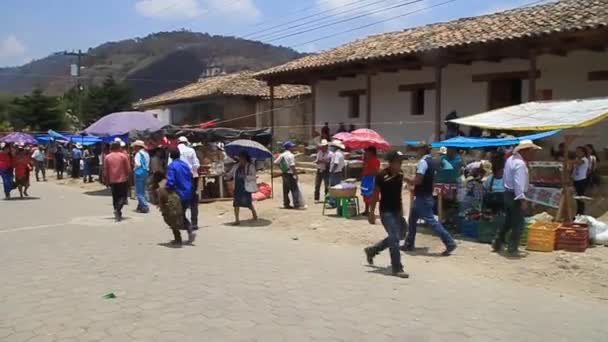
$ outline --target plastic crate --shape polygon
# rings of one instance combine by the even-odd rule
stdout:
[[[552,252],[555,247],[555,243],[556,231],[559,226],[559,223],[547,222],[543,222],[539,221],[531,225],[528,230],[527,250],[533,251],[548,252]]]
[[[589,247],[589,233],[588,226],[585,224],[572,223],[567,225],[563,224],[559,226],[556,232],[555,245],[555,249],[573,252],[583,252]]]
[[[462,218],[461,217],[459,226],[460,228],[460,234],[465,237],[473,239],[478,239],[478,237],[480,221],[476,220],[466,220]]]

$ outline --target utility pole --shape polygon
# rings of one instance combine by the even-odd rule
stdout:
[[[63,54],[67,56],[77,56],[77,62],[75,75],[71,72],[71,76],[76,77],[77,79],[77,91],[78,109],[78,113],[79,119],[82,119],[82,91],[84,90],[81,83],[81,78],[82,60],[85,55],[82,52],[80,48],[77,53],[75,52],[64,52]]]

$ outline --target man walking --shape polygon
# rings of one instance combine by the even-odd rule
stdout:
[[[80,163],[82,156],[82,150],[81,152],[82,147],[78,144],[75,144],[71,152],[71,161],[72,169],[71,174],[72,178],[74,178],[78,179],[80,176]]]
[[[403,217],[402,192],[404,176],[401,169],[403,154],[398,151],[390,151],[387,156],[386,159],[389,164],[387,168],[381,171],[376,177],[375,183],[380,195],[380,214],[382,223],[387,233],[387,237],[374,245],[364,249],[369,264],[373,264],[373,260],[376,255],[388,248],[390,252],[392,271],[393,275],[403,278],[409,278],[408,274],[404,272],[399,249],[399,241],[402,233],[406,228],[407,223]],[[373,211],[369,211],[368,216],[369,224],[375,224],[375,215]],[[377,198],[372,198],[372,204],[375,208]]]
[[[146,197],[146,186],[149,173],[150,157],[147,151],[146,151],[144,142],[140,140],[137,140],[130,145],[135,150],[134,159],[134,171],[133,169],[134,176],[135,190],[138,203],[136,211],[140,213],[148,213],[149,209]]]
[[[93,169],[93,158],[94,156],[90,148],[91,147],[85,147],[82,153],[83,167],[83,182],[86,183],[88,182],[91,183],[93,182],[92,175]]]
[[[404,178],[408,185],[414,186],[414,200],[410,209],[408,233],[403,248],[406,251],[415,251],[415,239],[417,231],[417,223],[419,219],[423,219],[432,230],[439,235],[446,248],[442,255],[449,256],[457,247],[453,238],[440,222],[435,218],[433,210],[435,202],[433,196],[433,189],[436,166],[430,153],[431,147],[425,143],[421,143],[417,148],[417,154],[420,159],[417,165],[416,174],[414,177]]]
[[[504,194],[505,220],[504,226],[500,227],[492,246],[494,252],[500,252],[505,241],[506,234],[510,229],[511,233],[508,245],[508,254],[511,256],[517,256],[519,252],[518,249],[520,239],[524,225],[524,214],[527,209],[527,199],[525,194],[529,187],[529,176],[527,163],[534,158],[535,151],[542,149],[530,140],[522,140],[514,150],[513,154],[507,159],[504,170],[503,181],[505,190]]]
[[[324,195],[326,196],[328,192],[329,184],[329,167],[333,154],[329,151],[328,146],[328,140],[323,139],[318,146],[318,150],[316,158],[315,163],[317,167],[317,171],[315,179],[314,199],[317,203],[320,199],[320,191],[321,183],[325,184],[324,185]]]
[[[115,220],[119,223],[122,219],[122,207],[126,204],[128,195],[128,182],[131,169],[129,159],[125,153],[121,152],[120,142],[113,142],[111,146],[111,152],[105,156],[104,163],[104,174],[105,184],[111,187],[112,196]]]
[[[198,230],[198,207],[199,203],[198,188],[198,182],[199,176],[198,171],[200,167],[200,163],[195,150],[189,146],[189,140],[184,136],[180,136],[178,139],[178,150],[180,153],[180,159],[190,167],[192,180],[192,194],[190,202],[189,200],[190,216],[190,220],[193,230]],[[169,160],[169,164],[174,159],[170,157]]]
[[[31,157],[34,163],[36,181],[40,183],[40,179],[39,174],[42,173],[42,178],[46,183],[45,162],[45,155],[44,148],[41,144],[38,147],[33,153]]]
[[[194,242],[196,236],[192,229],[192,225],[185,216],[185,209],[190,207],[190,202],[192,198],[193,189],[192,178],[192,169],[181,157],[179,149],[172,149],[170,152],[170,157],[171,161],[167,169],[166,186],[166,190],[174,192],[180,197],[183,213],[184,228],[188,231],[188,242],[190,243]],[[172,243],[181,245],[182,241],[181,234],[178,229],[172,229],[175,239]]]
[[[283,190],[283,201],[285,209],[301,208],[300,197],[301,197],[298,183],[298,179],[295,161],[295,157],[291,150],[296,146],[292,141],[285,141],[282,145],[284,151],[273,163],[278,164],[282,172]],[[293,199],[293,206],[291,206],[289,196],[290,191]]]

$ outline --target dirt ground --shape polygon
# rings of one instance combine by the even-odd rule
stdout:
[[[460,239],[456,236],[459,246],[454,255],[447,258],[437,256],[444,249],[440,240],[421,227],[416,247],[422,249],[404,258],[406,269],[408,262],[421,262],[428,263],[430,269],[434,263],[446,263],[471,275],[472,281],[479,277],[520,283],[553,291],[608,301],[608,248],[601,246],[590,248],[584,253],[575,253],[556,251],[551,253],[527,252],[522,259],[508,259],[503,256],[490,252],[490,245]],[[282,208],[281,178],[275,178],[276,196],[272,199],[254,203],[261,219],[257,222],[247,221],[251,214],[246,210],[242,210],[241,217],[243,228],[261,228],[285,235],[295,240],[314,240],[332,244],[348,244],[363,247],[384,238],[386,234],[381,224],[370,225],[365,217],[347,219],[336,217],[334,211],[327,211],[326,216],[322,216],[322,205],[313,203],[313,175],[303,173],[300,177],[300,183],[308,206],[308,210],[286,210]],[[231,223],[233,219],[232,201],[218,201],[200,205],[200,220],[203,225],[206,217],[215,222]],[[57,181],[52,175],[48,180],[79,188],[85,192],[98,190],[103,187],[98,183],[88,184],[68,179]],[[377,258],[377,264],[388,264],[390,259],[387,252]],[[269,174],[260,174],[261,181],[270,183]],[[409,195],[404,193],[405,207],[406,213],[409,207]],[[35,181],[31,190],[35,192]],[[362,251],[361,257],[363,262],[364,256]]]

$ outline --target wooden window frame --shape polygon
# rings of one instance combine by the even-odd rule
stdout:
[[[429,82],[427,83],[421,83],[398,85],[398,91],[403,92],[410,92],[410,115],[415,116],[423,116],[427,113],[425,112],[426,106],[426,90],[436,90],[436,82]],[[422,112],[418,111],[419,107],[418,99],[421,91],[422,93]]]

